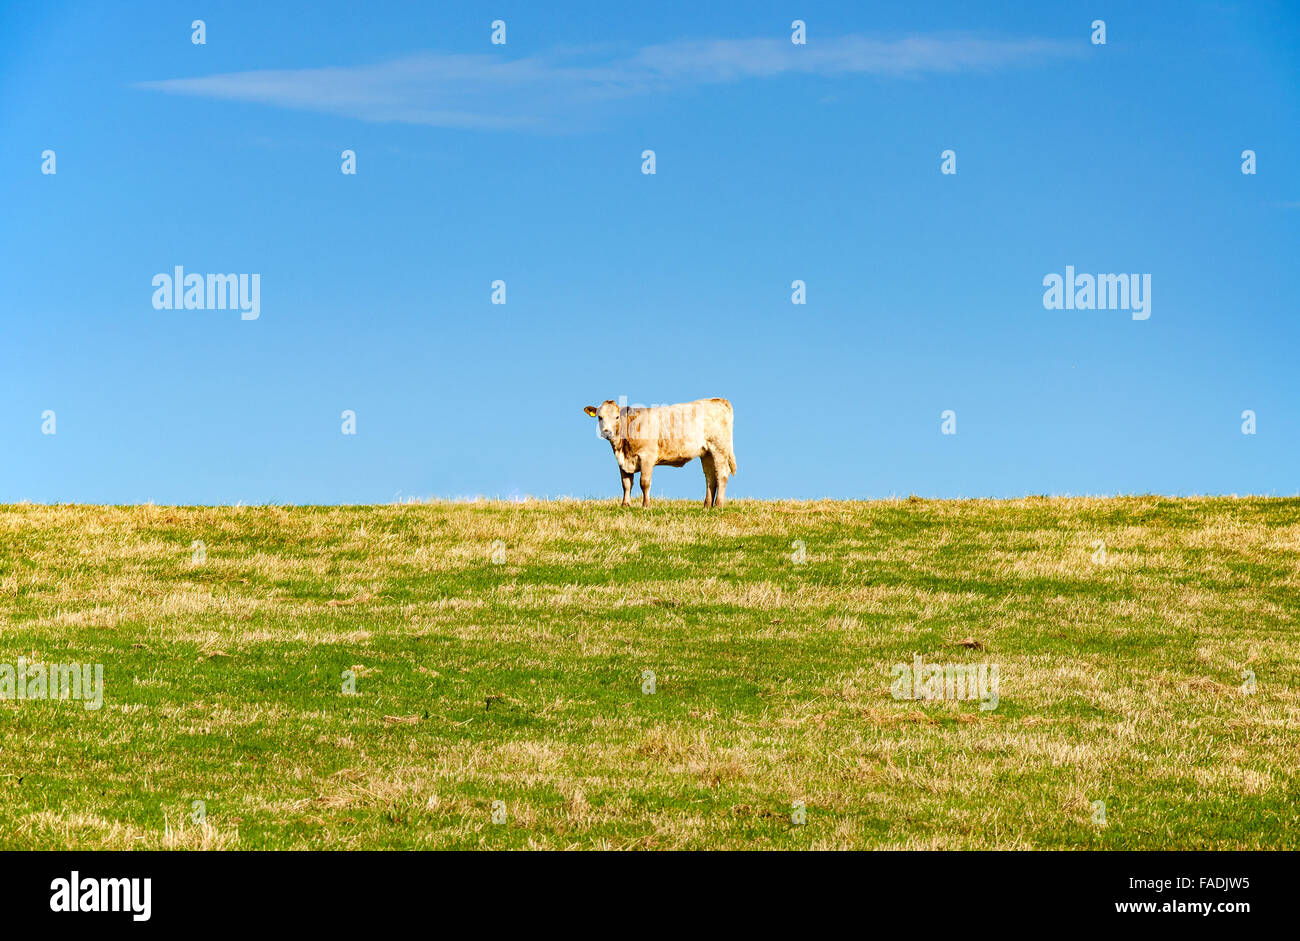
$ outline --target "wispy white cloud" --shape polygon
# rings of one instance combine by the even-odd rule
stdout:
[[[513,60],[494,54],[459,55],[429,53],[368,66],[249,71],[138,83],[137,87],[171,93],[331,113],[377,122],[400,122],[447,127],[494,129],[537,127],[571,123],[597,103],[712,84],[803,74],[829,77],[856,74],[898,77],[990,70],[1014,66],[1047,64],[1080,54],[1080,44],[1046,39],[988,39],[958,33],[887,39],[854,34],[795,46],[786,39],[684,40],[645,47],[629,55],[611,56],[608,50],[567,50]]]

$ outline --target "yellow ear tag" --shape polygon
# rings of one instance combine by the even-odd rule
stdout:
[[[585,406],[584,411],[588,416],[595,417],[597,413],[597,409],[592,406]]]

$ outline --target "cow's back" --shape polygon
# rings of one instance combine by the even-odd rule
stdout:
[[[727,399],[713,398],[672,405],[629,410],[628,434],[633,450],[654,449],[658,463],[680,465],[699,457],[712,447],[723,442],[729,449],[731,437],[732,409]]]

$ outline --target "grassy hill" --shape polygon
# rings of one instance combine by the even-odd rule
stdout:
[[[0,663],[102,663],[104,705],[37,699],[0,701],[0,848],[431,848],[1014,848],[1297,848],[1300,837],[1300,500],[1164,498],[990,501],[744,502],[710,513],[680,502],[624,511],[611,503],[439,504],[334,508],[0,507]],[[895,699],[895,668],[919,655],[928,663],[997,665],[998,702]]]

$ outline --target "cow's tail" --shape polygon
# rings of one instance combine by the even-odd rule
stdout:
[[[731,474],[736,474],[738,469],[737,463],[734,454],[733,435],[732,420],[734,413],[729,402],[726,402],[728,415],[727,430],[726,452]]]

